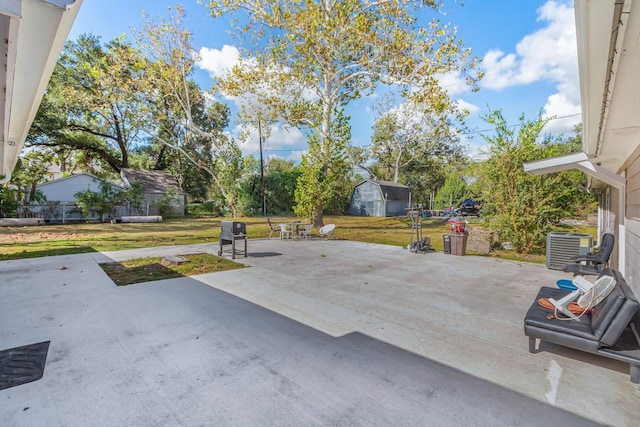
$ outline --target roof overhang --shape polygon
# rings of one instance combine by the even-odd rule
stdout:
[[[2,86],[0,97],[0,184],[8,181],[15,166],[38,108],[54,67],[83,0],[3,0],[0,4],[0,36],[3,42],[0,46],[3,64],[0,68],[0,82]]]
[[[582,170],[589,175],[590,186],[598,187],[605,183],[619,187],[625,183],[622,174],[628,163],[640,150],[640,106],[637,79],[640,59],[640,0],[619,0],[611,1],[589,0],[574,0],[582,117],[582,153],[534,162],[525,165],[525,171],[535,174],[575,168]]]
[[[637,78],[640,62],[640,0],[599,1],[595,0],[574,0],[575,7],[578,65],[579,70],[583,131],[583,150],[593,162],[619,174],[625,169],[626,163],[640,144],[640,102],[638,102]]]
[[[539,175],[575,169],[581,170],[590,176],[602,182],[619,189],[624,188],[626,182],[624,177],[598,165],[593,163],[589,158],[586,153],[580,152],[567,155],[549,158],[523,164],[525,172],[534,175]]]

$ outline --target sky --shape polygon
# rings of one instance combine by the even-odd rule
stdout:
[[[457,1],[445,0],[447,14],[440,19],[457,27],[459,36],[476,57],[481,59],[480,68],[485,74],[478,92],[472,92],[453,75],[441,80],[441,85],[448,90],[450,97],[471,112],[466,122],[470,129],[461,140],[471,158],[481,158],[487,144],[482,135],[491,136],[492,128],[481,118],[491,110],[500,109],[509,125],[517,127],[521,114],[533,121],[541,111],[544,117],[554,117],[543,131],[548,134],[570,136],[574,127],[581,122],[573,1],[563,0],[471,0]],[[173,6],[177,1],[155,0],[84,0],[69,36],[69,40],[76,40],[79,35],[87,33],[100,36],[104,43],[123,34],[133,41],[132,28],[142,28],[142,10],[156,21],[169,17],[168,7]],[[198,50],[201,58],[194,77],[203,90],[212,86],[211,75],[218,75],[235,63],[239,56],[237,42],[228,34],[229,22],[227,18],[214,19],[209,16],[207,9],[196,0],[182,0],[187,16],[183,25],[193,32],[194,48]],[[358,146],[369,146],[376,114],[373,108],[376,95],[350,102],[346,110],[351,117],[352,143]],[[299,161],[306,148],[306,141],[303,134],[296,130],[285,131],[276,125],[265,145],[265,155]],[[245,155],[257,155],[259,148],[257,137],[239,146]],[[233,118],[228,131],[233,136],[238,136],[239,132]],[[222,100],[231,106],[232,113],[237,110],[233,100]]]

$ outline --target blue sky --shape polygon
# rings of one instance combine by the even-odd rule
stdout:
[[[448,1],[446,8],[449,12],[441,20],[457,26],[459,35],[475,56],[482,59],[481,67],[486,74],[477,93],[472,93],[452,75],[442,82],[452,97],[471,111],[467,123],[473,131],[465,136],[463,141],[470,156],[477,157],[486,145],[480,134],[491,132],[490,127],[480,117],[491,109],[501,109],[509,124],[516,125],[521,114],[533,120],[542,109],[544,116],[560,117],[550,122],[545,131],[552,134],[570,135],[574,126],[580,122],[580,107],[573,5],[569,0],[465,0],[462,8],[459,3]],[[141,27],[141,14],[143,10],[156,19],[168,16],[167,8],[177,2],[162,0],[84,0],[69,37],[74,40],[83,32],[98,35],[106,42],[121,34],[131,35],[131,27]],[[228,23],[225,19],[214,20],[196,0],[185,0],[180,3],[186,8],[187,16],[184,25],[193,32],[195,48],[200,51],[202,60],[195,77],[202,88],[207,90],[211,85],[210,74],[220,73],[238,59],[235,41],[227,35]],[[371,110],[375,99],[370,97],[352,102],[347,111],[352,117],[352,137],[354,145],[369,145],[375,113]],[[266,145],[266,154],[297,160],[306,149],[305,137],[298,131],[286,132],[279,128],[274,128]],[[257,141],[240,144],[244,154],[255,154],[258,150]],[[232,123],[228,132],[237,136],[238,131]],[[234,101],[228,101],[232,109]]]

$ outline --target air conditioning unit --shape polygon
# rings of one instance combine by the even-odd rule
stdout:
[[[589,235],[569,233],[554,232],[547,235],[546,256],[546,267],[550,269],[561,270],[564,265],[573,263],[572,257],[579,255],[583,255],[592,252],[593,248],[593,237]]]

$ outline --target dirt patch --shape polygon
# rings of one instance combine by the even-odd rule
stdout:
[[[77,239],[80,235],[76,233],[63,233],[41,232],[35,233],[22,233],[0,234],[0,243],[30,243],[44,241],[51,241],[70,240]]]

